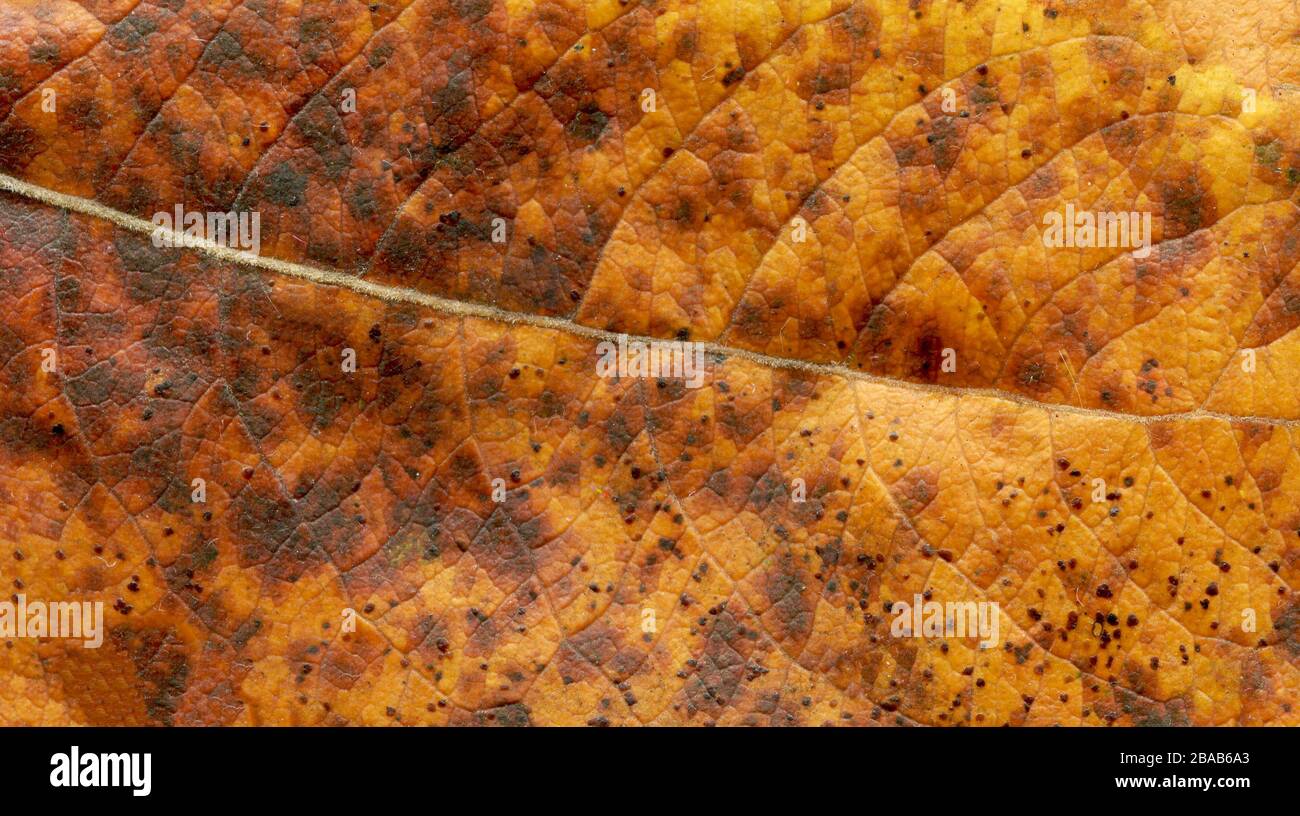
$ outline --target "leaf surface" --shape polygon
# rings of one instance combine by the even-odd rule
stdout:
[[[0,554],[16,595],[103,601],[109,634],[100,650],[58,640],[6,640],[0,722],[65,724],[1296,724],[1300,615],[1292,589],[1300,561],[1298,185],[1300,50],[1292,4],[1266,1],[1247,12],[1203,3],[422,2],[404,3],[13,3],[0,14],[0,230],[4,363],[0,373]],[[147,219],[180,203],[190,210],[253,209],[261,215],[262,258],[152,245]],[[614,332],[708,343],[706,382],[596,377],[597,344]],[[1153,253],[1043,247],[1043,215],[1065,207],[1153,213]],[[894,637],[892,608],[915,597],[997,603],[1002,642]]]

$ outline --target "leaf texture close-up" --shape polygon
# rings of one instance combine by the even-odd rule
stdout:
[[[0,596],[0,725],[1300,725],[1300,115],[1300,6],[1289,0],[408,0],[0,0]],[[102,644],[30,626],[34,603],[102,607]],[[976,610],[979,631],[952,632],[953,611]]]

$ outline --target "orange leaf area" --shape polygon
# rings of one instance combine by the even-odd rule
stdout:
[[[1300,25],[1286,0],[1234,8],[1204,0],[1003,2],[600,0],[266,3],[12,0],[0,19],[0,523],[0,579],[11,598],[103,604],[103,644],[0,633],[0,724],[1300,725],[1300,347]],[[261,258],[151,242],[148,219],[179,204],[190,210],[259,213]],[[702,387],[671,376],[598,377],[601,342],[619,335],[704,343]],[[1064,209],[1149,214],[1149,248],[1045,245],[1045,219]],[[996,638],[900,635],[900,610],[918,601],[991,609]]]

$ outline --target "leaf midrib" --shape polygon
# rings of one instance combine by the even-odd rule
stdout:
[[[194,252],[240,266],[304,280],[320,285],[341,288],[389,302],[414,304],[455,318],[473,318],[511,325],[524,325],[596,340],[616,340],[623,335],[632,340],[663,342],[663,338],[612,332],[577,323],[570,319],[507,310],[492,305],[456,300],[409,288],[378,283],[333,269],[303,264],[231,249],[204,239],[187,248]],[[763,353],[709,341],[696,341],[710,354],[742,359],[770,369],[801,371],[809,374],[960,398],[965,397],[988,398],[1056,413],[1092,417],[1145,425],[1181,420],[1207,419],[1300,428],[1300,419],[1239,415],[1201,409],[1155,415],[1137,415],[1103,409],[1040,401],[1018,393],[992,388],[959,387],[917,382],[855,370],[838,363],[821,363]],[[0,173],[0,190],[50,206],[107,221],[123,229],[151,236],[160,228],[147,220],[108,207],[97,201],[53,190]],[[178,240],[184,238],[182,232],[171,228],[168,232]]]

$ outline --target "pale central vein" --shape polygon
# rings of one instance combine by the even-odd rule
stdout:
[[[205,239],[186,237],[179,230],[161,228],[151,222],[108,207],[95,200],[62,193],[0,173],[0,189],[51,206],[105,220],[129,231],[150,235],[162,229],[179,245],[183,241],[190,245],[185,248],[231,263],[348,290],[385,301],[411,303],[451,316],[542,328],[596,340],[617,340],[622,334],[579,324],[568,319],[513,311],[489,305],[450,299],[405,287],[381,284],[335,270],[256,255],[224,246]],[[700,342],[706,353],[742,359],[769,368],[800,371],[819,376],[864,382],[922,393],[940,394],[957,398],[970,397],[988,398],[1061,414],[1080,415],[1146,425],[1176,420],[1209,419],[1300,428],[1300,420],[1237,415],[1203,409],[1152,416],[1133,415],[1104,409],[1041,402],[1017,393],[991,388],[968,388],[916,382],[859,371],[837,363],[819,363],[767,354],[707,341]],[[664,339],[628,334],[628,339],[648,342]]]

